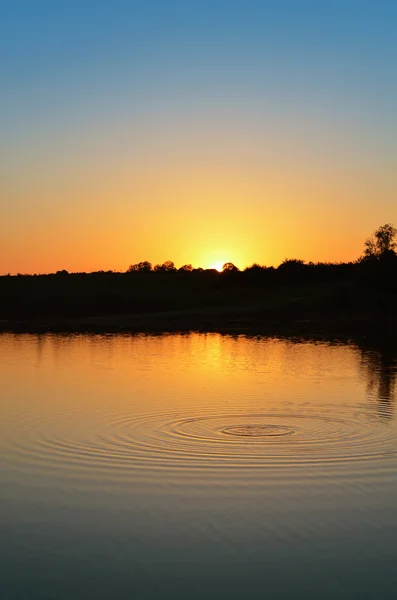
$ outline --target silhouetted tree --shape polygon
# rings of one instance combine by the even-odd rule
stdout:
[[[284,259],[278,268],[285,268],[298,267],[302,267],[305,265],[305,261],[300,259]]]
[[[132,265],[128,268],[128,272],[150,272],[152,269],[152,264],[148,261],[142,261],[142,262]]]
[[[307,271],[311,268],[306,265],[304,260],[299,259],[286,259],[278,266],[277,271],[280,275],[282,279],[289,281],[302,281],[306,279]]]
[[[159,272],[175,272],[176,270],[174,263],[171,261],[167,261],[162,264],[156,264],[154,267],[154,271]]]
[[[305,269],[306,265],[305,266],[305,261],[300,259],[286,259],[278,266],[278,270],[284,271],[290,273],[296,273],[301,272]]]
[[[223,265],[222,272],[238,272],[239,270],[237,266],[230,262],[228,262]]]
[[[190,272],[194,269],[193,268],[191,264],[188,264],[181,266],[179,269],[180,272]]]
[[[378,228],[370,238],[365,241],[364,258],[378,260],[391,253],[395,254],[396,241],[395,240],[397,233],[397,229],[392,224],[388,223]]]
[[[253,263],[253,264],[249,266],[244,269],[244,272],[252,276],[255,276],[260,275],[268,271],[269,271],[269,269],[273,270],[273,267],[270,267],[262,266],[257,263]]]

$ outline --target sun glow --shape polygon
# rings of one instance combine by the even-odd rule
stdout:
[[[209,268],[214,269],[215,269],[220,272],[221,272],[225,263],[224,261],[217,261],[213,263],[212,263]]]

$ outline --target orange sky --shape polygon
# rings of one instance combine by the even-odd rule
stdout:
[[[141,161],[141,165],[111,164],[105,171],[103,159],[82,169],[78,164],[46,164],[46,156],[28,170],[23,168],[23,180],[6,182],[7,194],[14,208],[1,224],[0,272],[50,272],[65,268],[71,271],[87,271],[103,269],[126,270],[131,263],[148,260],[154,263],[173,260],[177,266],[187,263],[207,268],[230,260],[241,268],[256,262],[275,266],[285,258],[330,261],[354,260],[362,253],[364,239],[379,225],[393,220],[395,191],[394,176],[385,172],[343,172],[343,168],[325,168],[321,165],[294,164],[255,160],[249,165],[226,156],[226,161],[202,161],[199,150],[187,157],[177,156],[162,164]],[[379,194],[383,203],[374,201]]]

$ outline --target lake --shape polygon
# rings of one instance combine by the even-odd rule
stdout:
[[[5,600],[161,599],[320,598],[372,599],[394,597],[397,583],[397,428],[394,386],[397,372],[397,350],[371,344],[333,343],[212,334],[158,335],[39,335],[5,334],[0,336],[1,415],[0,432],[0,597]]]

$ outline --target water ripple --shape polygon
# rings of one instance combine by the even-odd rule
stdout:
[[[93,416],[91,420],[85,415],[76,429],[76,414],[58,412],[47,419],[38,420],[19,414],[19,436],[5,441],[7,454],[23,468],[41,467],[48,469],[93,472],[99,469],[108,472],[168,469],[190,473],[196,469],[278,469],[308,465],[370,462],[395,455],[396,441],[393,429],[371,424],[358,410],[347,412],[348,416],[338,417],[328,408],[328,413],[298,412],[294,413],[272,412],[192,415],[182,419],[175,414],[167,413],[130,414],[116,415],[112,413]]]

